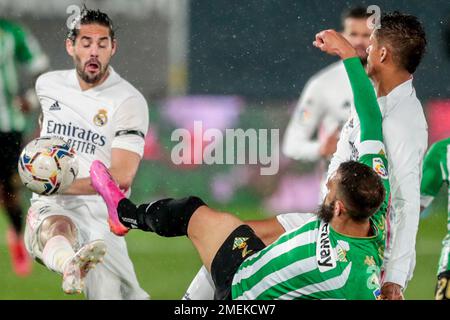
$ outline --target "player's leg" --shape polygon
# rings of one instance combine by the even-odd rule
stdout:
[[[127,227],[140,229],[146,231],[151,231],[166,237],[187,235],[196,248],[206,269],[211,273],[215,288],[215,299],[231,299],[231,287],[233,276],[241,264],[248,256],[261,250],[265,247],[264,243],[249,226],[231,214],[218,212],[206,206],[201,199],[194,197],[190,197],[178,200],[170,199],[165,199],[136,207],[130,200],[123,198],[118,205],[117,212],[119,221]],[[103,189],[103,196],[111,190]]]
[[[85,293],[87,299],[102,300],[106,299],[111,300],[140,300],[149,299],[149,294],[144,291],[139,285],[133,265],[129,256],[126,243],[124,237],[118,237],[111,233],[105,224],[103,220],[97,222],[97,220],[91,222],[89,226],[86,225],[87,221],[79,227],[89,229],[90,239],[100,238],[104,240],[108,249],[108,253],[105,257],[103,263],[99,265],[89,273],[85,280]],[[87,216],[92,217],[106,210],[104,203],[100,203],[100,206],[88,203],[87,207],[89,211]]]
[[[16,274],[22,276],[28,275],[31,271],[32,265],[31,260],[26,251],[23,240],[23,212],[20,201],[20,191],[17,173],[17,161],[19,156],[21,144],[21,134],[17,132],[3,133],[0,136],[0,142],[3,148],[0,158],[0,164],[2,168],[0,175],[0,197],[2,201],[1,205],[4,209],[10,222],[10,226],[7,232],[7,241],[12,261],[13,268]]]
[[[211,275],[205,267],[203,266],[195,276],[183,297],[184,300],[212,300],[214,297],[215,287]],[[244,222],[251,227],[262,241],[267,245],[271,244],[273,242],[286,231],[284,226],[278,221],[277,217],[261,220],[248,221]],[[296,221],[294,221],[296,216],[301,214],[285,214],[282,221],[288,220],[288,223],[291,223],[297,227],[302,225]],[[298,220],[303,221],[303,219],[296,219]]]
[[[108,244],[108,253],[105,257],[105,261],[97,266],[97,267],[88,274],[85,280],[85,290],[86,298],[90,300],[146,300],[150,298],[149,294],[147,293],[140,287],[133,267],[131,261],[118,261],[114,258],[116,264],[114,269],[112,267],[112,262],[107,258],[111,258],[111,252],[113,251]],[[121,272],[115,270],[117,267]]]
[[[92,241],[81,247],[76,253],[75,250],[77,243],[77,229],[75,225],[69,217],[60,215],[53,215],[44,220],[39,230],[38,236],[39,246],[43,248],[42,255],[44,264],[50,269],[62,274],[63,276],[63,282],[62,286],[65,293],[69,294],[80,293],[84,287],[84,279],[91,268],[94,268],[97,263],[102,262],[104,256],[106,252],[106,246],[103,240],[98,240]]]
[[[232,279],[235,272],[244,259],[249,255],[258,251],[265,247],[264,243],[259,239],[251,228],[233,215],[216,211],[210,208],[200,199],[196,197],[189,197],[177,200],[173,199],[162,199],[149,204],[144,204],[137,207],[123,195],[118,187],[114,182],[106,167],[99,162],[95,162],[91,167],[91,177],[92,185],[105,201],[108,207],[109,217],[119,221],[125,228],[136,228],[146,231],[151,231],[165,237],[188,236],[198,251],[204,266],[210,271],[216,287],[216,298],[229,298]]]
[[[202,267],[197,274],[191,283],[184,296],[183,299],[190,300],[209,300],[213,299],[215,290],[214,284],[211,275],[204,266]],[[277,217],[273,217],[268,219],[260,220],[247,221],[244,223],[251,227],[260,239],[267,245],[271,244],[273,242],[286,231],[285,226],[281,224]],[[305,221],[301,217],[297,218],[301,214],[284,214],[282,220],[290,229],[290,224],[296,227],[301,226],[301,221]]]
[[[436,288],[435,293],[435,300],[450,300],[450,236],[447,236],[443,243],[443,247],[441,251],[441,254],[439,262],[438,276]]]
[[[101,261],[106,251],[106,247],[103,240],[91,241],[80,248],[78,230],[71,218],[64,214],[64,209],[55,205],[42,202],[35,202],[29,210],[25,231],[25,241],[26,247],[31,256],[51,270],[63,275],[63,282],[62,286],[64,291],[69,294],[78,293],[82,291],[84,278],[89,270],[91,268]]]

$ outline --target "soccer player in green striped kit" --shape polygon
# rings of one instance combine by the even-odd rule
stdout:
[[[21,148],[22,134],[25,129],[25,119],[24,115],[32,105],[29,98],[35,96],[30,88],[26,94],[21,95],[20,90],[18,65],[25,66],[31,77],[36,77],[49,68],[48,58],[43,54],[37,41],[27,29],[14,22],[0,18],[0,143],[2,150],[0,157],[0,198],[11,225],[7,233],[7,240],[14,272],[20,276],[27,276],[31,271],[32,261],[26,252],[23,240],[23,234],[24,216],[20,202],[17,174],[17,164]]]
[[[434,198],[439,192],[444,183],[448,189],[448,199],[450,200],[450,152],[450,137],[433,144],[427,153],[425,157],[423,168],[423,176],[421,184],[421,207],[423,209],[429,206]],[[435,300],[450,300],[450,213],[450,207],[449,205],[448,215],[447,234],[442,243],[442,247],[437,274],[438,282],[437,282]]]
[[[91,184],[104,199],[108,207],[110,225],[120,224],[129,229],[135,228],[156,233],[165,237],[188,236],[198,251],[203,263],[211,274],[216,288],[215,299],[381,299],[379,278],[385,243],[384,234],[385,216],[388,209],[390,194],[386,156],[384,150],[382,130],[382,116],[372,87],[354,48],[338,33],[333,30],[326,30],[317,35],[314,45],[323,51],[340,57],[343,61],[353,89],[356,111],[361,123],[361,145],[359,162],[351,161],[342,164],[327,185],[329,191],[318,213],[310,215],[303,225],[282,235],[274,242],[266,247],[263,242],[248,225],[231,214],[219,212],[209,207],[198,197],[188,197],[180,200],[164,199],[137,207],[125,197],[111,177],[106,167],[98,160],[91,165]]]

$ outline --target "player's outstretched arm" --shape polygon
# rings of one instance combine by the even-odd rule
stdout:
[[[327,53],[333,55],[337,55],[343,60],[351,85],[354,97],[355,107],[361,126],[361,142],[366,141],[383,141],[382,128],[382,118],[380,108],[379,108],[373,88],[356,52],[349,42],[339,33],[333,30],[326,30],[317,34],[314,42],[314,46]]]

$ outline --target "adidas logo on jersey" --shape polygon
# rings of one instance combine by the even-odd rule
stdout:
[[[57,110],[61,110],[61,106],[60,108],[58,101],[54,101],[56,102],[50,106],[49,110],[52,111]]]

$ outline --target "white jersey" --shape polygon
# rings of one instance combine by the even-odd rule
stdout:
[[[148,109],[146,101],[138,91],[110,68],[110,76],[100,85],[89,90],[81,91],[75,70],[49,72],[39,77],[36,83],[36,90],[42,109],[43,117],[40,136],[58,136],[67,141],[76,151],[79,161],[79,178],[88,177],[91,163],[95,160],[102,160],[108,167],[111,163],[111,148],[125,149],[143,156],[144,139],[148,126]],[[39,234],[41,224],[48,218],[55,215],[68,217],[76,227],[76,238],[75,250],[94,240],[103,239],[107,246],[107,253],[103,263],[89,273],[85,280],[85,294],[88,299],[145,299],[150,296],[140,287],[132,264],[128,254],[125,239],[111,234],[107,221],[108,214],[106,204],[100,196],[96,195],[75,196],[63,195],[41,196],[34,194],[28,214],[24,237],[27,250],[37,261],[43,261],[43,250]]]
[[[95,160],[99,160],[109,167],[111,163],[111,148],[119,148],[134,152],[142,157],[144,148],[144,140],[148,127],[148,108],[145,98],[132,85],[122,78],[110,67],[110,74],[102,84],[89,90],[81,91],[75,69],[49,72],[40,76],[36,83],[36,92],[40,102],[43,116],[40,136],[57,136],[63,138],[76,151],[79,162],[79,173],[77,178],[88,177],[91,163]],[[42,196],[34,195],[33,199],[40,198],[45,198],[45,200],[75,197],[59,195],[49,196]],[[82,199],[101,200],[100,196],[76,196],[76,202]]]
[[[393,282],[405,287],[407,282],[411,279],[415,264],[415,245],[420,213],[420,187],[423,158],[427,149],[428,139],[427,125],[421,104],[416,95],[412,80],[403,83],[390,92],[387,96],[377,98],[383,115],[383,133],[389,165],[389,178],[391,186],[391,210],[387,218],[387,240],[385,254],[385,273],[384,282]],[[360,127],[358,118],[354,117],[346,123],[341,133],[336,152],[331,161],[328,172],[328,178],[334,173],[342,162],[352,160],[356,161],[359,157],[360,141]]]
[[[283,144],[283,152],[286,156],[297,160],[312,161],[316,161],[320,159],[319,149],[320,147],[320,140],[327,137],[333,133],[336,129],[340,129],[350,116],[350,110],[353,103],[353,95],[348,77],[343,63],[340,61],[329,66],[318,73],[311,78],[306,85],[300,98],[295,111],[285,132]],[[318,135],[318,139],[313,139],[315,135]]]

